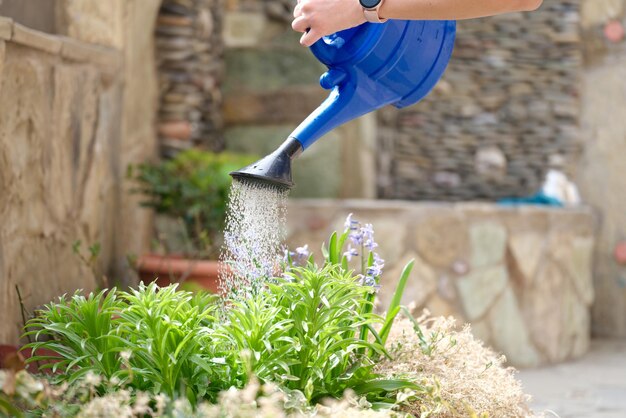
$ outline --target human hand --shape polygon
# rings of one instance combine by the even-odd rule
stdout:
[[[363,9],[358,0],[298,0],[298,3],[294,10],[294,20],[292,23],[292,27],[295,31],[304,33],[299,42],[304,46],[310,46],[323,37],[347,29],[360,25],[366,21],[364,16]]]

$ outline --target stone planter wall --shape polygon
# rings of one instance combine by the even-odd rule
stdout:
[[[351,212],[360,221],[374,224],[380,255],[387,261],[380,295],[385,305],[389,302],[402,269],[413,258],[415,262],[403,303],[416,303],[418,309],[428,308],[434,315],[454,315],[461,323],[470,322],[477,336],[506,355],[512,365],[526,367],[555,363],[579,357],[587,351],[590,337],[590,308],[594,295],[592,284],[591,266],[594,243],[594,220],[587,210],[568,210],[533,207],[507,208],[489,204],[442,204],[378,201],[327,201],[291,200],[289,207],[289,243],[292,248],[307,243],[315,252],[333,229],[342,229],[345,218]]]

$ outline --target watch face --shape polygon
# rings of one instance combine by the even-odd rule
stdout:
[[[361,5],[365,8],[369,8],[368,9],[377,7],[380,4],[381,0],[360,0]]]

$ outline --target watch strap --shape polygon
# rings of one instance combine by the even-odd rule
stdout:
[[[363,8],[364,12],[365,19],[369,22],[372,23],[383,23],[387,21],[389,19],[382,19],[379,14],[379,10],[383,4],[385,0],[381,0],[377,6],[373,8]]]

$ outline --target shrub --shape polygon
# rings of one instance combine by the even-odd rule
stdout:
[[[77,294],[69,299],[62,297],[59,301],[48,304],[26,327],[28,335],[33,335],[39,340],[46,336],[47,341],[39,341],[26,346],[34,349],[45,348],[57,353],[59,357],[34,356],[30,361],[51,359],[55,362],[41,366],[53,369],[56,374],[52,377],[55,383],[67,382],[71,384],[89,374],[100,376],[109,381],[117,381],[132,388],[156,393],[163,392],[170,396],[186,396],[195,404],[197,398],[210,398],[223,388],[213,386],[213,354],[209,330],[215,320],[214,314],[216,310],[215,297],[204,293],[191,293],[177,290],[175,285],[161,289],[153,284],[126,292],[114,290],[84,296]]]
[[[431,317],[426,313],[416,320],[403,318],[395,323],[389,339],[389,350],[393,357],[393,361],[385,360],[377,364],[376,371],[388,376],[403,376],[419,383],[424,390],[406,397],[403,410],[415,416],[458,417],[503,417],[520,418],[536,416],[527,408],[529,397],[524,394],[521,384],[515,377],[514,369],[504,367],[504,357],[496,354],[472,336],[469,325],[457,330],[453,318]]]
[[[310,264],[306,267],[295,267],[283,278],[270,285],[267,292],[246,301],[236,303],[227,313],[227,321],[218,328],[214,336],[224,341],[222,351],[233,353],[240,377],[250,372],[265,382],[280,382],[285,389],[301,391],[308,401],[316,402],[326,397],[340,398],[347,389],[353,389],[357,394],[367,396],[370,401],[388,401],[387,394],[406,388],[420,389],[410,381],[399,379],[383,379],[372,370],[377,360],[386,354],[383,342],[374,327],[383,323],[383,318],[371,312],[371,302],[368,297],[372,291],[371,287],[364,286],[352,274],[331,263],[320,269]],[[362,337],[361,328],[367,328],[376,337],[371,341]]]
[[[191,149],[178,154],[172,159],[153,164],[143,164],[131,169],[128,175],[140,185],[135,191],[147,197],[141,204],[154,210],[158,213],[182,220],[187,240],[192,245],[191,255],[215,257],[220,246],[220,233],[224,224],[227,200],[231,182],[229,173],[253,162],[256,158],[251,156],[228,153],[212,153],[195,149]]]

